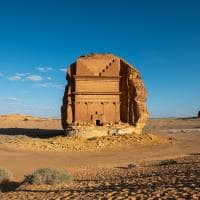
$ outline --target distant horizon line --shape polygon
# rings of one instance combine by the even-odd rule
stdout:
[[[0,116],[13,116],[15,115],[27,117],[45,118],[50,119],[50,118],[53,119],[57,119],[61,120],[61,117],[55,116],[48,116],[36,115],[32,114],[18,113],[0,113]],[[156,116],[150,116],[149,119],[161,119],[165,118],[163,119],[174,118],[186,119],[189,118],[189,119],[192,118],[190,119],[194,118],[198,118],[198,116],[197,115],[193,116],[195,115],[188,115],[186,116],[160,116],[154,117]]]

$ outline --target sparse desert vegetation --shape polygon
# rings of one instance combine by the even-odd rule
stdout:
[[[165,160],[161,160],[159,163],[160,166],[164,165],[168,165],[177,164],[177,161],[173,159],[167,159]]]
[[[4,166],[13,172],[15,179],[5,184],[1,185],[0,199],[35,199],[145,199],[200,199],[200,187],[200,154],[199,119],[195,118],[181,119],[150,119],[144,130],[144,135],[128,135],[86,139],[77,137],[73,138],[62,136],[62,130],[60,126],[60,121],[56,119],[46,119],[34,118],[27,116],[28,120],[24,121],[24,116],[17,115],[17,118],[9,116],[7,121],[5,115],[0,122],[0,166]],[[46,166],[52,166],[57,169],[64,169],[64,171],[55,171]],[[24,176],[27,176],[26,181],[24,181]],[[71,183],[71,176],[74,178]],[[15,160],[15,164],[13,166],[13,160]]]
[[[22,184],[14,190],[0,194],[0,199],[14,199],[16,196],[21,199],[85,199],[158,199],[176,199],[180,198],[185,199],[193,199],[198,200],[200,197],[200,187],[199,189],[200,179],[199,175],[200,171],[200,156],[196,155],[197,156],[189,156],[176,159],[177,164],[171,164],[169,163],[161,166],[153,164],[155,162],[147,162],[133,168],[126,167],[122,167],[110,169],[104,168],[94,168],[88,171],[74,173],[74,182],[71,184],[53,185],[48,185],[42,184],[36,185]],[[159,163],[161,161],[155,161]]]
[[[46,184],[53,185],[57,184],[68,183],[72,182],[72,176],[70,175],[66,172],[62,170],[51,168],[41,168],[36,170],[30,175],[26,176],[24,183],[29,183],[34,185],[41,184]]]

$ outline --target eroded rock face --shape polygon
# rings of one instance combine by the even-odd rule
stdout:
[[[70,126],[74,131],[80,132],[81,127],[85,127],[86,130],[88,126],[98,127],[98,131],[102,127],[103,131],[107,127],[115,126],[118,130],[118,132],[127,132],[119,129],[125,130],[127,129],[130,134],[130,129],[135,133],[141,133],[142,129],[146,123],[148,116],[146,105],[147,94],[143,82],[139,73],[134,67],[122,59],[111,54],[89,54],[91,55],[82,56],[77,59],[75,63],[71,64],[67,71],[67,81],[68,83],[66,87],[61,110],[62,116],[62,126],[66,131]]]

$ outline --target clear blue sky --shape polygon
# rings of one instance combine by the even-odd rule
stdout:
[[[141,73],[148,92],[148,109],[152,117],[185,116],[195,115],[200,108],[200,1],[196,0],[156,0],[140,0],[136,1],[132,0],[101,0],[97,1],[93,0],[24,0],[0,0],[0,114],[13,113],[21,113],[52,117],[60,117],[60,107],[64,90],[65,80],[65,74],[63,70],[80,55],[95,52],[111,52],[123,58],[137,67]]]

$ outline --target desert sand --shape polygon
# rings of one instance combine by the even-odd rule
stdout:
[[[0,199],[108,199],[200,199],[200,119],[194,118],[184,118],[150,119],[143,131],[143,135],[128,135],[85,139],[87,138],[69,138],[62,135],[61,123],[59,119],[49,119],[20,115],[5,115],[0,117],[0,165],[12,171],[14,175],[14,179],[12,183],[1,186]],[[68,185],[48,186],[43,185],[37,186],[33,186],[22,184],[25,175],[29,174],[35,169],[41,167],[54,167],[66,170],[74,177],[74,182]],[[160,165],[160,160],[173,159],[178,162]]]

